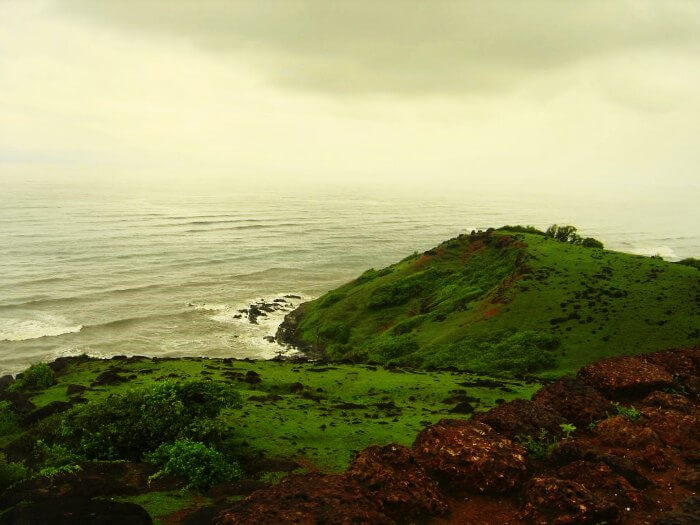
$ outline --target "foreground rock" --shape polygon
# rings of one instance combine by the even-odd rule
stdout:
[[[96,525],[152,525],[152,520],[147,512],[141,507],[135,504],[103,500],[93,500],[85,498],[56,498],[31,505],[18,505],[0,516],[0,525],[73,525],[81,523]]]
[[[519,486],[527,474],[525,449],[492,429],[488,425],[474,421],[452,420],[442,420],[420,432],[412,447],[420,464],[438,479],[447,481],[451,489],[456,489],[495,493],[506,492]]]

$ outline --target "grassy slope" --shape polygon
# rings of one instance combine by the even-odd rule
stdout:
[[[462,386],[458,383],[474,380],[477,376],[455,372],[396,371],[357,365],[340,365],[331,367],[263,361],[255,362],[237,361],[227,364],[219,360],[195,358],[159,361],[145,360],[133,363],[95,360],[70,365],[69,369],[59,375],[57,384],[34,394],[31,399],[39,407],[56,400],[67,401],[66,387],[69,383],[88,386],[100,373],[115,365],[125,369],[120,375],[128,376],[133,373],[137,377],[119,385],[91,388],[82,395],[89,401],[176,375],[175,379],[202,378],[230,381],[230,372],[244,374],[251,370],[260,374],[261,382],[253,385],[236,381],[245,402],[241,408],[227,411],[223,417],[230,424],[231,432],[240,442],[242,452],[262,453],[267,456],[301,460],[315,468],[331,471],[345,469],[354,452],[369,445],[396,442],[409,445],[424,425],[448,416],[455,403],[442,403],[458,390],[481,400],[476,410],[488,410],[500,398],[528,397],[538,388],[538,384],[509,381],[502,387]],[[253,401],[249,397],[277,394],[281,399],[274,401]],[[302,392],[290,393],[290,386],[298,381],[306,387]],[[337,407],[343,402],[366,406],[354,409]],[[373,404],[393,402],[398,409],[377,407]]]
[[[368,358],[382,362],[396,360],[416,365],[471,366],[476,358],[472,342],[490,338],[498,338],[514,331],[534,330],[558,336],[557,364],[544,374],[555,376],[570,372],[585,364],[610,355],[640,353],[669,347],[697,344],[700,339],[698,328],[700,292],[700,273],[694,268],[645,257],[566,244],[535,234],[496,231],[491,235],[463,236],[449,240],[425,254],[412,256],[379,272],[370,271],[359,278],[305,305],[295,335],[310,347],[323,347],[333,358],[348,357]],[[392,339],[400,345],[417,345],[417,350],[377,352],[376,348],[391,345]]]

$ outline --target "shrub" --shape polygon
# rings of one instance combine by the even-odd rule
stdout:
[[[387,334],[375,340],[374,340],[368,349],[369,359],[385,363],[394,359],[403,357],[418,350],[419,345],[413,336],[406,334],[398,336],[394,336]]]
[[[235,462],[227,460],[224,455],[200,442],[185,439],[162,445],[155,451],[147,456],[147,460],[162,467],[155,477],[166,474],[186,478],[189,488],[200,490],[205,490],[209,488],[215,483],[233,480],[241,477],[242,473],[240,466]]]
[[[16,433],[21,431],[19,417],[10,402],[6,401],[0,401],[0,436],[2,436]]]
[[[641,412],[634,407],[626,407],[622,405],[617,401],[614,405],[616,409],[618,415],[621,415],[627,418],[631,421],[637,421],[641,416]]]
[[[330,292],[320,298],[318,306],[320,308],[326,308],[338,302],[344,298],[345,294],[337,292]]]
[[[413,274],[388,284],[379,287],[375,289],[369,298],[368,303],[369,308],[381,308],[391,306],[401,305],[410,299],[415,297],[423,291],[427,289],[435,289],[437,280],[440,276],[439,272],[433,269],[429,269],[424,271]]]
[[[581,245],[581,246],[589,248],[596,248],[603,249],[604,247],[603,243],[600,241],[594,238],[590,237],[587,237],[582,240]]]
[[[576,426],[570,423],[561,423],[560,427],[565,436],[565,439],[569,439],[572,433],[576,431]]]
[[[543,428],[541,428],[537,436],[525,435],[520,435],[516,438],[518,442],[528,450],[529,455],[537,459],[543,460],[549,458],[557,443],[557,440],[555,436],[551,436],[547,430]]]
[[[51,386],[55,383],[55,373],[46,363],[37,363],[32,365],[18,376],[16,381],[9,386],[7,390],[16,391],[39,388],[47,388]]]
[[[0,452],[0,492],[14,483],[23,479],[26,478],[28,473],[26,468],[20,463],[7,462],[4,453]]]
[[[49,445],[44,440],[38,439],[34,446],[34,455],[38,463],[45,469],[56,469],[64,467],[76,466],[85,459],[72,451],[67,447],[57,443]]]
[[[79,406],[66,413],[60,431],[60,437],[68,446],[91,459],[121,459],[140,460],[144,453],[154,450],[161,444],[183,438],[191,438],[208,442],[220,439],[224,431],[219,421],[215,419],[223,408],[239,405],[240,398],[229,384],[211,381],[194,380],[181,383],[164,381],[145,388],[130,390],[124,393],[114,394],[103,400]]]
[[[350,328],[348,324],[343,322],[327,322],[319,329],[319,335],[326,340],[331,340],[343,344],[348,342],[350,335]]]
[[[517,374],[532,373],[555,366],[556,360],[552,352],[559,344],[559,339],[551,334],[534,331],[524,331],[515,333],[497,342],[485,342],[476,345],[476,355],[469,365],[478,372],[496,373],[507,371]]]
[[[554,239],[560,242],[569,242],[572,236],[576,234],[577,228],[573,226],[568,225],[564,226],[558,226],[556,223],[546,229],[545,235]]]
[[[497,231],[507,231],[521,233],[525,233],[541,235],[545,235],[545,232],[533,226],[529,225],[524,226],[522,225],[505,225],[505,226],[498,228]]]
[[[681,260],[676,263],[679,264],[696,268],[696,269],[700,269],[700,259],[694,258],[690,257],[692,258],[686,258]]]

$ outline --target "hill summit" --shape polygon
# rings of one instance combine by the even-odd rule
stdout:
[[[606,250],[598,240],[577,236],[575,227],[553,227],[543,232],[531,227],[507,226],[496,230],[476,231],[453,238],[424,253],[416,253],[381,270],[370,269],[352,281],[300,307],[288,315],[278,332],[278,340],[334,360],[350,360],[421,367],[457,367],[490,374],[519,374],[562,375],[601,358],[649,352],[663,348],[697,344],[700,339],[700,273],[690,265],[666,262],[661,259]]]

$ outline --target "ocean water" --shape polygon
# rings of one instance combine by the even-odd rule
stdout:
[[[274,333],[285,312],[276,312],[253,326],[245,317],[237,318],[238,310],[262,298],[270,301],[290,294],[309,300],[372,267],[379,268],[470,229],[521,223],[544,227],[554,222],[576,224],[583,234],[602,239],[609,248],[649,255],[657,253],[669,259],[700,255],[696,191],[650,188],[597,192],[587,196],[577,192],[537,192],[521,188],[430,188],[399,189],[385,187],[248,190],[215,188],[117,187],[90,190],[79,185],[0,180],[0,373],[17,372],[32,362],[83,353],[100,356],[120,355],[273,357],[285,349],[263,338]]]

